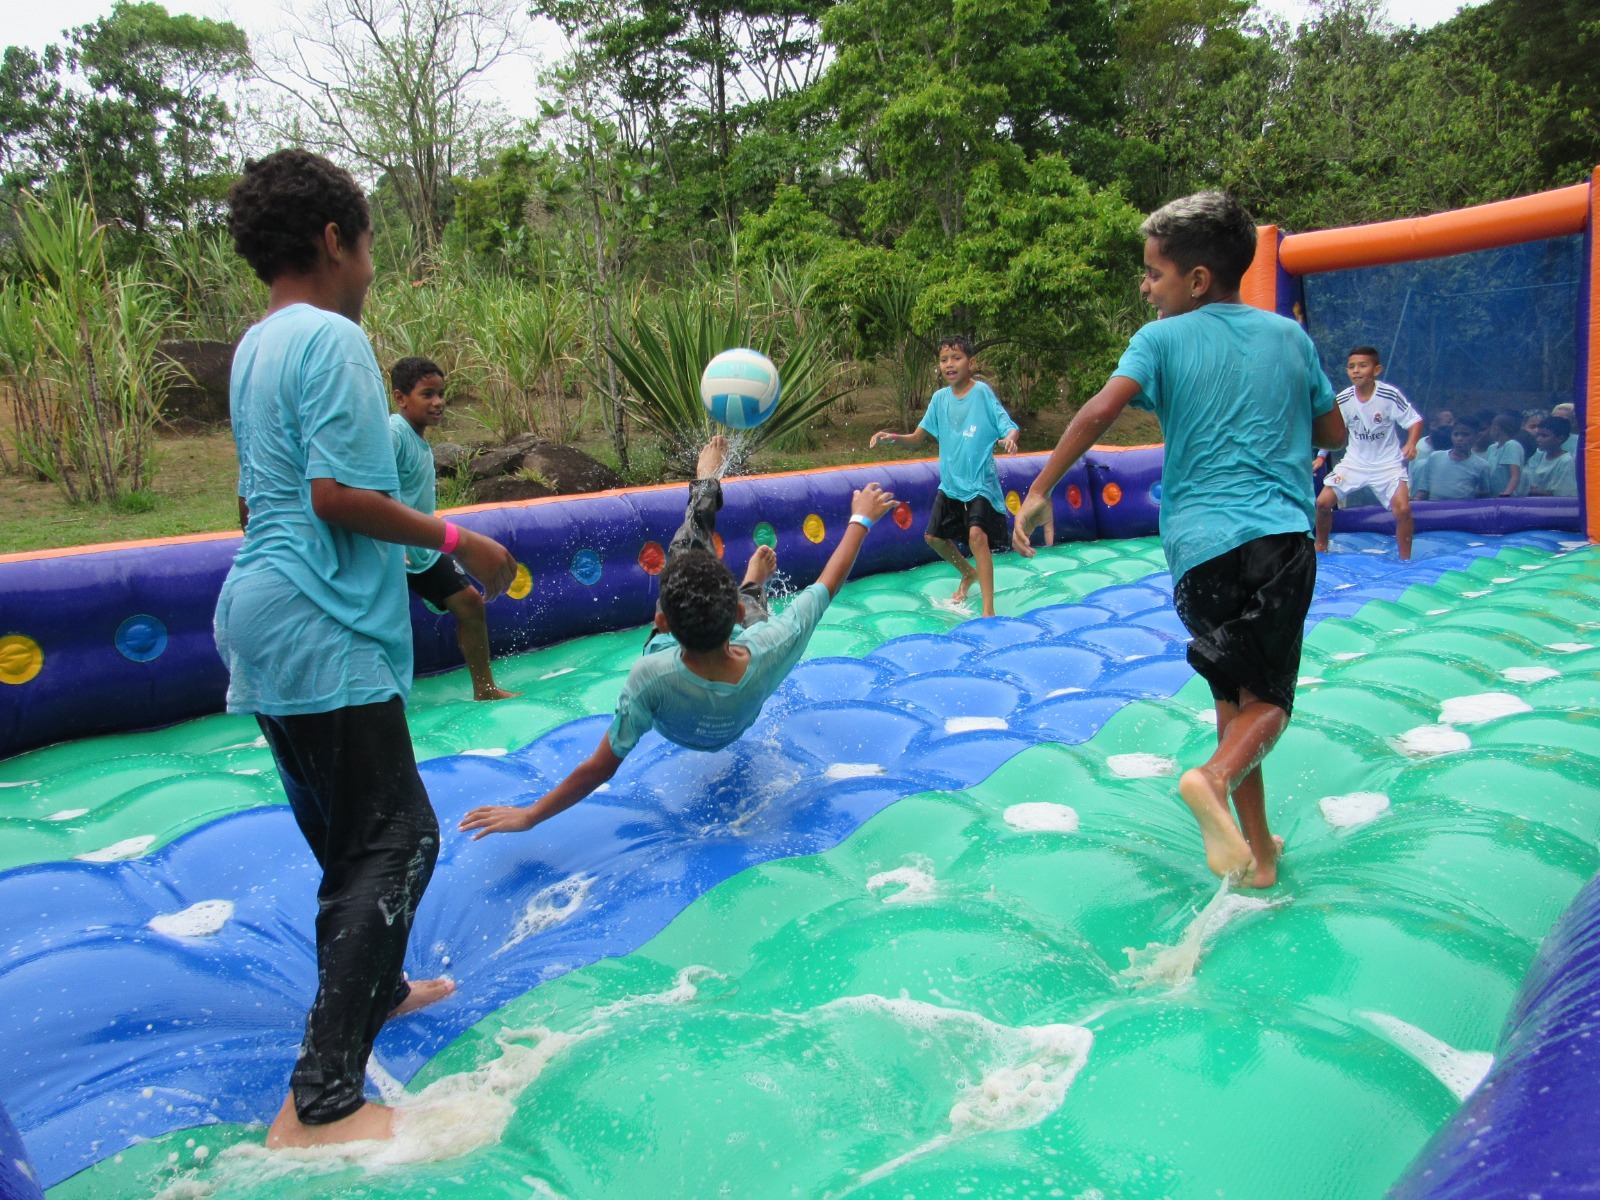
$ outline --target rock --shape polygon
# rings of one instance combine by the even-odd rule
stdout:
[[[581,494],[623,487],[625,482],[616,472],[589,455],[572,447],[548,442],[541,442],[528,449],[522,456],[515,470],[533,472],[549,482],[557,494]]]
[[[163,417],[172,424],[191,427],[213,426],[229,421],[229,385],[235,344],[221,341],[173,339],[161,342],[157,349],[156,363],[172,371],[172,379],[163,404]]]
[[[526,447],[508,444],[485,450],[473,456],[469,463],[469,472],[472,478],[477,481],[490,479],[516,470],[520,459],[525,452]]]
[[[481,479],[472,486],[476,503],[496,503],[552,496],[558,494],[542,483],[510,475]]]
[[[436,444],[432,446],[437,475],[453,475],[460,466],[470,460],[474,452],[473,448],[458,444],[445,442]]]

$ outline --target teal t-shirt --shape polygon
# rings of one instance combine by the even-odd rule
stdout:
[[[1542,451],[1537,451],[1528,459],[1525,474],[1530,489],[1550,496],[1573,497],[1577,496],[1575,459],[1572,454],[1564,452],[1554,458],[1550,458]]]
[[[956,397],[949,386],[936,391],[919,426],[939,442],[940,490],[952,499],[965,502],[981,495],[1003,516],[1006,510],[994,458],[995,443],[1017,427],[987,384],[976,380],[964,397]]]
[[[1159,529],[1174,581],[1194,567],[1260,536],[1313,530],[1315,514],[1311,477],[1311,421],[1335,407],[1335,393],[1320,365],[1313,342],[1295,321],[1241,304],[1209,304],[1193,312],[1151,322],[1135,333],[1113,374],[1135,381],[1142,390],[1132,403],[1158,415],[1165,442]]]
[[[747,628],[737,629],[730,641],[746,647],[751,658],[739,683],[712,682],[696,675],[683,664],[678,643],[667,634],[655,637],[631,670],[620,695],[608,736],[612,751],[624,758],[652,726],[668,740],[691,749],[713,751],[732,743],[755,722],[766,699],[780,686],[799,660],[831,599],[826,587],[816,583],[795,596],[784,612]]]
[[[430,445],[400,413],[392,413],[388,419],[399,483],[398,499],[411,508],[430,516],[434,515],[437,504],[437,479],[435,462]],[[404,547],[406,570],[412,574],[420,574],[432,566],[441,556],[437,549]]]
[[[1524,467],[1526,457],[1522,445],[1514,438],[1510,438],[1502,446],[1492,441],[1482,456],[1490,471],[1486,494],[1495,497],[1502,495],[1510,484],[1510,468],[1514,466],[1520,468]]]
[[[249,507],[248,529],[219,596],[215,625],[218,648],[230,672],[228,710],[278,716],[322,712],[409,695],[412,677],[412,646],[402,549],[323,522],[312,508],[310,480],[326,477],[355,488],[395,494],[398,480],[387,415],[387,392],[369,341],[358,325],[337,314],[299,303],[272,314],[246,332],[232,362],[230,411],[240,464],[239,493]]]
[[[1487,457],[1473,454],[1462,460],[1457,460],[1451,452],[1430,455],[1420,490],[1428,500],[1455,500],[1481,498],[1490,495],[1492,468]]]

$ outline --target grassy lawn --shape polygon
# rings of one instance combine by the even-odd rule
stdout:
[[[54,485],[0,472],[0,554],[236,529],[237,463],[231,433],[225,428],[205,433],[166,434],[160,439],[154,483],[142,512],[94,504],[70,505]],[[762,452],[749,465],[751,472],[772,472],[890,460],[903,456],[892,448],[869,451],[866,443],[874,431],[895,425],[890,390],[868,389],[851,398],[815,430],[812,449]],[[1020,419],[1024,452],[1049,450],[1070,418],[1071,409],[1043,411]],[[1134,445],[1159,441],[1159,430],[1153,416],[1128,410],[1107,435],[1110,444]],[[486,441],[487,435],[464,406],[452,408],[435,440]],[[586,430],[574,444],[615,468],[608,431],[597,425]],[[647,474],[653,457],[642,439],[636,445],[636,468],[643,468],[642,482],[659,482]],[[9,424],[0,416],[0,436],[9,441]]]

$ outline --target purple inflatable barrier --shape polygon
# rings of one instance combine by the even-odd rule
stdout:
[[[1539,529],[1577,532],[1581,530],[1579,501],[1574,497],[1521,497],[1504,499],[1415,501],[1411,505],[1417,533],[1453,530],[1490,535],[1498,535]],[[1333,528],[1335,532],[1394,533],[1394,516],[1385,507],[1372,505],[1335,511]]]

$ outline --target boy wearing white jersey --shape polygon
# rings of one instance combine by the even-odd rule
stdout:
[[[1378,379],[1383,367],[1376,347],[1358,345],[1347,357],[1347,373],[1352,385],[1336,397],[1348,431],[1348,450],[1336,470],[1326,477],[1316,505],[1316,550],[1326,552],[1334,508],[1342,505],[1351,491],[1370,486],[1381,502],[1390,508],[1395,517],[1399,559],[1410,560],[1414,530],[1406,467],[1415,458],[1423,427],[1422,419],[1399,389]],[[1400,438],[1400,430],[1407,431],[1404,443]]]

